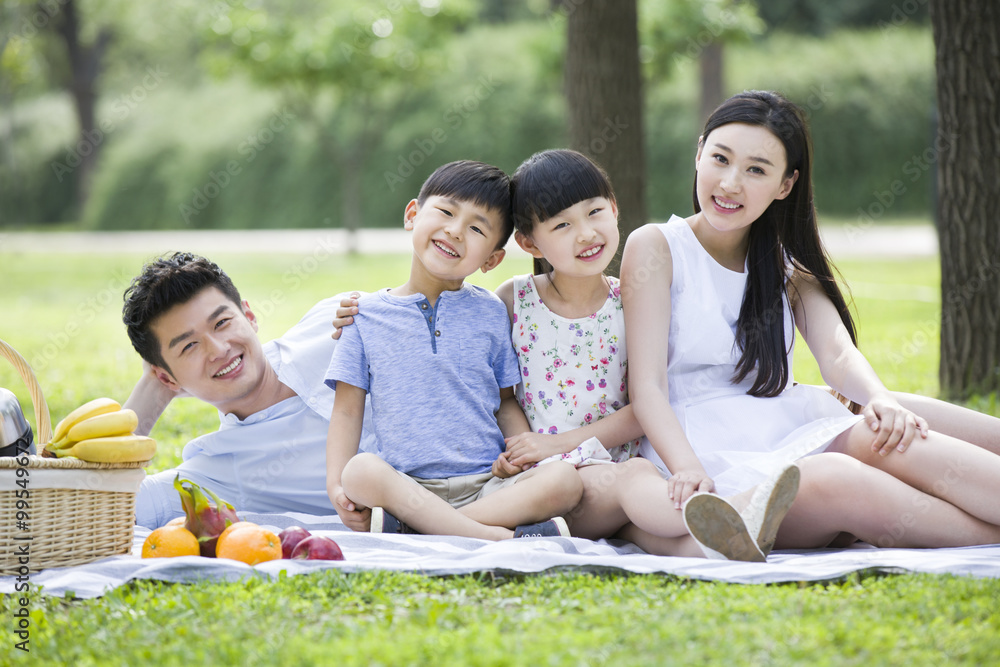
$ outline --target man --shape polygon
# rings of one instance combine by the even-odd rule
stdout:
[[[329,335],[341,296],[321,301],[282,337],[262,345],[257,335],[257,319],[228,276],[210,260],[190,253],[178,253],[149,262],[124,293],[123,321],[133,346],[143,359],[146,370],[124,406],[135,410],[140,420],[139,432],[147,434],[172,399],[183,396],[197,397],[220,410],[220,430],[196,438],[185,445],[179,467],[146,477],[137,497],[136,523],[153,529],[184,513],[174,484],[176,475],[206,487],[244,512],[299,512],[324,515],[336,513],[326,492],[325,446],[334,394],[322,381],[336,343]],[[363,429],[362,449],[375,452],[375,440],[368,428]]]

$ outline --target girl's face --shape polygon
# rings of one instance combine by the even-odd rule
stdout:
[[[772,133],[763,127],[739,123],[731,123],[716,128],[706,137],[700,139],[696,162],[697,179],[696,192],[703,216],[710,226],[721,232],[746,229],[760,216],[775,199],[783,199],[788,196],[798,176],[798,170],[786,177],[787,162],[783,143]]]
[[[563,210],[547,220],[535,223],[530,238],[517,231],[515,237],[520,246],[534,257],[542,257],[550,263],[555,271],[563,274],[580,276],[599,275],[607,268],[618,249],[619,237],[616,203],[601,196],[580,202]]]

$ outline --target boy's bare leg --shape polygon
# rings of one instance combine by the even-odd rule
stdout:
[[[557,516],[564,516],[577,505],[583,490],[583,485],[580,476],[572,465],[561,462],[553,462],[524,471],[514,485],[505,487],[462,507],[458,511],[477,523],[512,528],[522,525],[542,522]]]
[[[914,548],[935,548],[1000,543],[1000,527],[974,517],[952,504],[915,488],[891,475],[843,454],[823,453],[797,461],[801,476],[798,494],[778,533],[776,549],[826,547],[846,532],[878,547]]]
[[[925,419],[931,429],[938,432],[983,448],[1000,455],[1000,419],[989,415],[941,400],[918,395],[900,392],[893,392],[893,396],[906,408]]]
[[[491,540],[513,538],[513,531],[498,525],[485,525],[467,516],[412,480],[402,476],[388,464],[373,454],[362,453],[353,457],[344,468],[341,480],[345,493],[357,505],[367,507],[381,507],[422,534],[454,535]]]

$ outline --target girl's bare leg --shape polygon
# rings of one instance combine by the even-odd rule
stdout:
[[[609,465],[592,465],[578,469],[584,488],[583,497],[579,505],[566,516],[572,535],[592,539],[608,538],[630,522],[650,534],[665,537],[675,537],[688,534],[680,511],[675,509],[668,495],[668,485],[650,461],[639,457],[625,462]]]
[[[828,547],[835,539],[842,544],[843,533],[848,533],[875,546],[905,548],[931,548],[1000,543],[1000,527],[977,518],[948,502],[911,486],[894,476],[843,454],[823,453],[797,461],[801,475],[798,495],[778,533],[776,549]]]
[[[892,451],[885,457],[871,450],[873,433],[864,422],[860,422],[836,439],[829,451],[843,452],[870,466],[886,472],[909,485],[958,507],[979,519],[1000,526],[1000,457],[984,449],[931,430],[926,439],[916,435],[905,452]]]

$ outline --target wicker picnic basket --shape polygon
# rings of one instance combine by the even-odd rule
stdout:
[[[136,493],[145,474],[142,468],[149,462],[109,463],[93,463],[76,459],[44,458],[34,454],[15,457],[0,457],[0,575],[21,575],[49,568],[79,565],[109,556],[130,553],[133,542]],[[1,339],[0,354],[14,366],[29,389],[36,419],[35,441],[38,450],[51,439],[51,422],[48,408],[33,372],[23,357]]]

